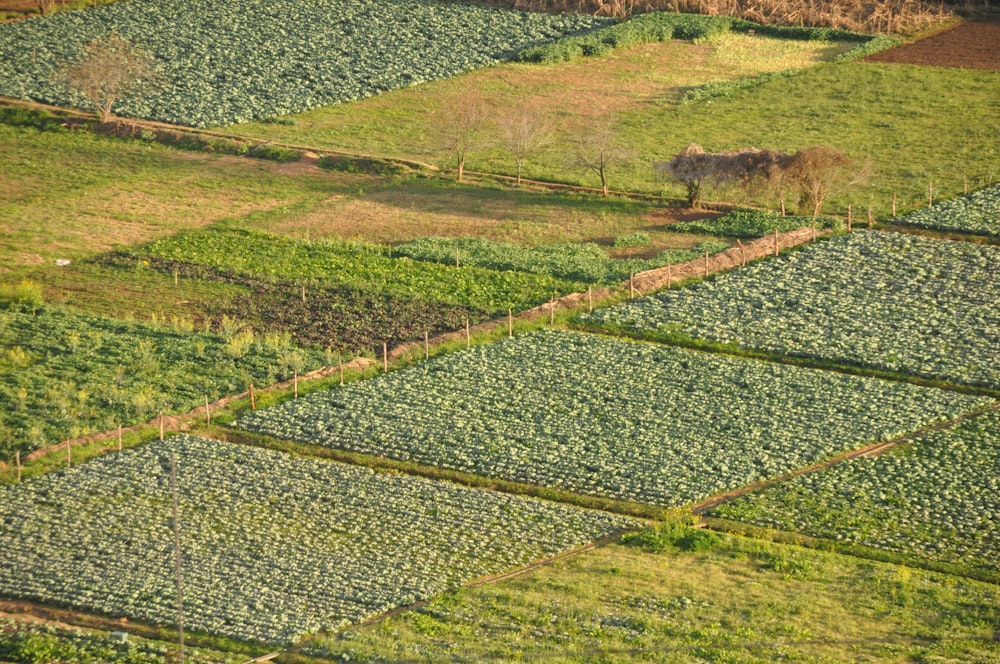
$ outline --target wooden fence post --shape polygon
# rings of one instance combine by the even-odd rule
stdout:
[[[456,247],[455,258],[455,265],[456,267],[460,267],[460,262],[459,257],[460,251],[458,247]]]
[[[122,438],[123,440],[122,431],[122,425],[120,422],[118,425],[118,451],[121,452],[122,450]],[[206,399],[207,401],[207,396]]]
[[[847,226],[848,230],[852,230],[852,217],[853,219],[852,210],[852,206],[848,203],[847,212]]]
[[[508,335],[511,339],[513,335],[513,327],[512,308],[508,307]]]
[[[67,457],[67,468],[71,468],[71,444],[69,440],[66,441]]]
[[[869,203],[867,210],[867,215],[868,229],[872,229],[874,225],[874,218],[872,212],[872,208]]]
[[[634,273],[630,273],[629,282],[630,295],[630,299],[634,299],[635,295],[634,284]]]
[[[592,285],[588,285],[588,312],[593,312],[593,304]]]
[[[465,326],[466,337],[467,345],[467,349],[471,347],[471,337],[470,320],[467,316]]]
[[[429,331],[425,329],[424,340],[425,360],[429,360]]]
[[[297,400],[298,392],[298,380],[297,369],[293,369],[293,398]]]
[[[303,284],[301,287],[301,300],[304,304],[306,301],[306,286]]]
[[[929,180],[928,185],[928,207],[932,207],[933,203],[933,184],[932,180]]]
[[[671,272],[672,271],[671,264],[668,263],[667,268],[667,282],[666,286],[668,290],[670,289],[672,281],[672,277]]]
[[[255,394],[252,382],[249,386],[249,394],[251,405],[251,410],[255,410]]]
[[[897,216],[897,195],[894,190],[892,198],[891,211],[893,219]]]
[[[388,361],[387,346],[387,342],[384,341],[382,345],[383,345],[383,373],[387,373],[388,369]]]
[[[709,252],[706,248],[704,259],[704,275],[706,279],[709,275]]]
[[[209,399],[207,395],[205,395],[205,406],[206,422],[206,426],[210,426],[211,422],[211,417],[210,410]]]
[[[342,356],[342,351],[338,351],[338,360],[340,381],[340,385],[344,385],[344,368]]]
[[[551,299],[549,303],[550,315],[550,326],[554,325],[555,300]]]
[[[17,482],[20,483],[22,475],[22,466],[21,464],[19,450],[15,451],[15,456],[17,471]]]
[[[775,228],[774,241],[774,255],[776,258],[779,254],[779,232],[777,228]]]
[[[741,258],[741,267],[745,267],[746,263],[746,256],[745,247],[740,239],[736,239],[740,250]]]

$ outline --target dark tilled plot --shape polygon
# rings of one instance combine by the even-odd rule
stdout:
[[[908,44],[874,54],[865,60],[872,62],[911,64],[976,69],[996,71],[1000,69],[1000,20],[989,20],[963,23],[954,28]]]

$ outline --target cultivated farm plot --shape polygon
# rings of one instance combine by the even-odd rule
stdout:
[[[893,233],[858,231],[682,290],[666,292],[584,315],[585,324],[625,330],[636,335],[675,340],[703,340],[767,352],[872,368],[1000,390],[1000,306],[1000,248]]]
[[[0,588],[5,596],[73,606],[79,609],[154,623],[174,624],[176,616],[170,458],[176,458],[185,600],[185,626],[192,630],[244,640],[288,644],[313,631],[334,629],[431,596],[480,577],[506,571],[635,526],[640,522],[609,514],[406,476],[378,474],[370,470],[182,435],[97,459],[84,465],[0,489],[0,548],[6,555],[0,570]]]
[[[1000,453],[1000,415],[994,412],[965,422],[955,428],[925,434],[908,445],[879,456],[853,459],[816,473],[803,475],[758,493],[748,495],[713,510],[711,514],[771,528],[796,531],[824,538],[992,570],[1000,570]]]
[[[433,237],[417,239],[393,248],[393,253],[422,261],[450,264],[457,262],[503,271],[515,271],[549,275],[556,278],[580,282],[610,285],[622,283],[632,274],[702,257],[707,253],[715,254],[730,247],[727,243],[715,240],[701,243],[688,249],[670,249],[662,251],[652,258],[615,259],[609,257],[606,251],[595,243],[573,243],[524,248],[513,244],[476,238],[450,238]]]
[[[453,354],[383,376],[244,415],[236,426],[277,437],[568,491],[664,506],[681,506],[706,497],[780,475],[879,440],[886,440],[988,404],[990,400],[904,384],[568,332],[542,331]]]
[[[56,75],[61,62],[75,60],[83,43],[113,33],[131,40],[156,60],[164,82],[148,95],[121,99],[120,114],[200,127],[247,122],[358,99],[487,66],[509,59],[525,47],[607,24],[608,19],[528,13],[418,0],[225,0],[191,0],[180,7],[169,0],[131,0],[102,7],[0,26],[0,95],[89,108],[88,101],[68,93]]]
[[[148,421],[159,411],[183,413],[211,400],[245,391],[249,383],[268,385],[291,377],[293,363],[306,372],[323,366],[323,353],[290,344],[288,338],[280,335],[256,337],[243,331],[227,337],[203,332],[183,331],[44,308],[33,311],[0,310],[0,460],[12,459],[16,450],[23,454],[44,445],[52,445],[72,437]]]
[[[159,267],[166,270],[189,268],[190,275],[224,279],[230,274],[254,277],[271,282],[278,281],[348,287],[444,304],[465,306],[489,314],[506,313],[508,308],[528,308],[549,300],[552,296],[585,290],[587,285],[543,275],[486,269],[473,266],[456,267],[390,256],[391,248],[362,243],[307,241],[249,231],[214,229],[204,232],[179,234],[137,249],[136,264],[146,257],[168,262]]]
[[[892,223],[936,230],[963,232],[986,235],[1000,236],[1000,184],[971,193],[966,196],[943,201],[931,207],[921,209],[902,217],[893,219]]]

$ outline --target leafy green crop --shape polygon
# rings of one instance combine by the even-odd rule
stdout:
[[[556,278],[585,283],[616,284],[628,279],[630,274],[665,266],[671,263],[683,262],[704,256],[705,252],[715,253],[727,249],[729,245],[718,241],[708,241],[690,249],[665,250],[652,259],[613,259],[600,247],[593,243],[573,243],[526,248],[515,245],[474,238],[421,238],[393,248],[393,253],[424,261],[430,261],[453,265],[457,262],[502,271],[513,271],[546,275]]]
[[[585,324],[623,328],[648,337],[683,340],[698,339],[785,355],[825,360],[996,389],[1000,388],[1000,287],[1000,248],[893,233],[860,231],[813,245],[779,259],[759,263],[686,289],[661,293],[583,316]]]
[[[987,235],[1000,236],[1000,185],[995,185],[962,197],[943,201],[928,208],[920,209],[902,217],[893,219],[893,223],[938,230],[964,232]]]
[[[545,331],[483,346],[243,416],[236,426],[283,438],[581,493],[674,507],[784,473],[876,440],[887,440],[930,423],[987,404],[989,400],[904,384],[634,342],[612,340],[587,334]]]
[[[842,223],[838,219],[823,217],[817,218],[794,216],[784,216],[771,211],[751,209],[736,209],[716,219],[707,219],[675,223],[670,228],[677,232],[698,233],[737,238],[757,238],[773,233],[777,230],[783,232],[805,227],[842,229]]]
[[[107,635],[95,634],[76,629],[9,618],[0,618],[0,661],[37,663],[64,662],[76,664],[167,664],[173,660],[175,648],[169,648],[164,644],[138,639],[131,635],[125,644]],[[246,656],[234,655],[209,654],[187,646],[185,650],[185,660],[195,664],[237,664],[246,660]]]
[[[422,600],[482,576],[504,572],[639,524],[610,514],[406,476],[383,474],[350,465],[297,458],[283,453],[180,435],[93,460],[80,466],[0,488],[0,549],[5,553],[0,578],[3,594],[155,623],[174,624],[176,615],[170,469],[170,457],[176,457],[184,583],[184,622],[189,630],[245,640],[288,644],[311,632],[358,622],[391,609]]]
[[[932,559],[1000,570],[1000,427],[1000,415],[993,413],[966,422],[952,429],[925,434],[906,447],[871,458],[857,458],[817,473],[803,475],[756,494],[748,495],[714,510],[713,514],[763,526],[802,532],[806,534],[903,553],[914,553]]]
[[[213,400],[246,390],[251,381],[263,386],[290,377],[292,371],[283,364],[295,355],[307,370],[322,366],[320,353],[287,345],[287,341],[237,334],[229,339],[214,334],[177,332],[143,325],[42,308],[33,313],[0,310],[0,459],[12,458],[16,449],[24,453],[71,437],[151,420],[158,411],[185,412],[203,403],[206,396]]]
[[[63,13],[47,18],[0,25],[0,95],[89,108],[89,101],[69,94],[56,79],[62,62],[74,60],[83,44],[113,32],[134,42],[157,61],[163,79],[157,90],[121,99],[119,114],[201,127],[247,122],[372,96],[385,91],[452,76],[509,59],[521,49],[609,23],[607,19],[528,13],[420,0],[186,0],[181,6],[171,0],[129,0],[90,10]]]
[[[370,292],[417,298],[426,301],[465,306],[491,314],[506,313],[508,307],[526,308],[548,301],[555,293],[560,295],[587,289],[585,285],[543,275],[436,264],[388,256],[391,249],[375,245],[339,242],[313,242],[256,232],[224,230],[209,230],[178,235],[152,243],[139,250],[139,255],[216,268],[240,275],[255,276],[274,281],[292,281],[343,286]]]

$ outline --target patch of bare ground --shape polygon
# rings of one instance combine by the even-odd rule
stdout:
[[[869,56],[866,61],[873,62],[962,68],[995,71],[1000,71],[1000,18],[962,23],[953,28],[910,43]]]
[[[667,208],[616,209],[615,205],[576,205],[570,200],[545,196],[521,196],[499,189],[415,187],[384,187],[362,195],[340,195],[331,197],[302,214],[262,221],[262,230],[308,239],[356,239],[389,244],[405,242],[424,237],[475,237],[527,246],[587,241],[610,245],[617,236],[637,231],[650,233],[654,245],[645,249],[654,253],[665,248],[684,248],[704,241],[704,237],[670,233],[670,224],[678,221],[719,216],[716,211]]]

